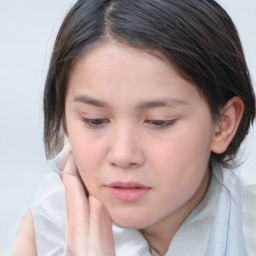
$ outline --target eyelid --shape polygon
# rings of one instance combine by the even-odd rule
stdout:
[[[99,128],[104,126],[109,123],[110,123],[110,120],[103,118],[87,118],[83,117],[82,119],[85,123],[87,125],[94,128]],[[98,125],[97,123],[98,121]]]
[[[157,129],[161,129],[168,128],[175,124],[175,121],[176,123],[177,119],[166,120],[156,119],[147,119],[149,120],[145,120],[145,123],[152,126]]]

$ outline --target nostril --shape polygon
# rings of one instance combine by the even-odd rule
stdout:
[[[122,169],[126,169],[133,168],[139,165],[136,163],[126,163],[128,164],[122,163],[113,162],[110,164],[114,167],[121,167]]]
[[[106,159],[111,166],[116,167],[118,167],[124,169],[128,169],[135,168],[142,165],[143,164],[145,160],[144,156],[144,152],[140,146],[135,142],[133,137],[133,141],[131,141],[131,136],[129,136],[129,140],[129,142],[127,138],[128,136],[124,136],[120,141],[120,139],[115,141],[111,146],[110,151],[109,151]]]

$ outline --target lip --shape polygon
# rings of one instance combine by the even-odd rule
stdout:
[[[118,200],[124,202],[133,202],[138,200],[149,192],[151,188],[143,185],[136,182],[123,182],[117,181],[119,182],[114,182],[107,185],[107,187],[110,193]]]

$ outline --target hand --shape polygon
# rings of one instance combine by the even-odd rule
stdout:
[[[62,174],[62,180],[66,190],[67,216],[66,241],[66,248],[63,255],[66,256],[115,256],[113,235],[112,228],[112,221],[107,211],[101,202],[97,199],[95,197],[89,196],[89,201],[81,183],[76,173],[76,167],[72,151],[68,158]]]

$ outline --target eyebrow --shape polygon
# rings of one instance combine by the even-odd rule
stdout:
[[[185,101],[177,99],[171,98],[166,98],[168,99],[159,100],[155,100],[151,101],[143,102],[138,105],[137,104],[137,108],[142,109],[152,108],[165,107],[173,107],[178,106],[189,105],[189,103]]]
[[[91,105],[102,108],[110,107],[110,105],[106,102],[96,99],[86,96],[76,96],[73,101],[75,102]]]
[[[178,106],[189,105],[189,103],[185,101],[178,99],[171,98],[167,98],[167,99],[158,100],[146,101],[141,103],[136,106],[136,108],[141,109],[145,109],[163,107],[173,107]],[[100,100],[90,97],[84,95],[82,96],[76,96],[73,101],[76,102],[91,105],[96,107],[105,108],[109,108],[110,106],[110,104],[104,101]]]

